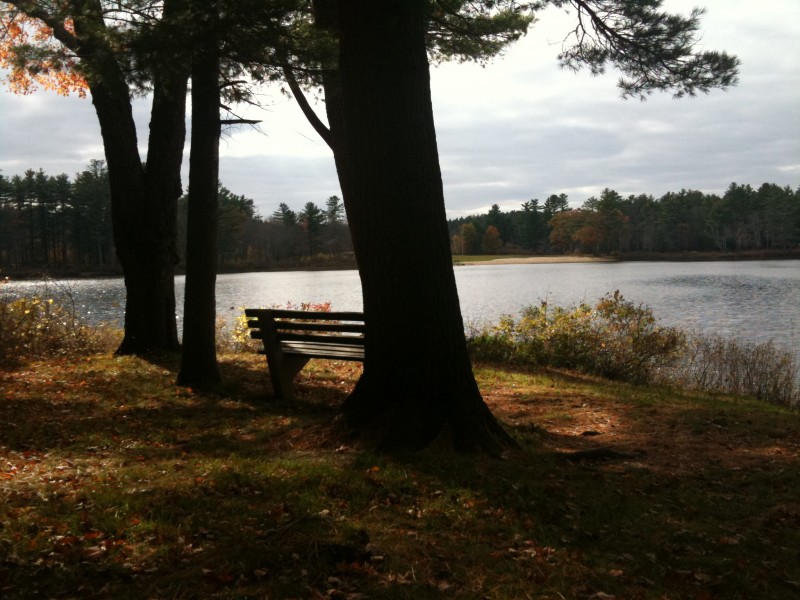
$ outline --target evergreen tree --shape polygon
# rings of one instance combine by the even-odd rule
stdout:
[[[319,240],[326,218],[326,214],[317,206],[312,202],[307,202],[299,215],[299,221],[306,237],[308,253],[311,257],[319,251]]]
[[[294,227],[298,222],[297,214],[289,208],[287,204],[281,202],[278,209],[272,214],[272,222],[276,222],[288,227]]]
[[[567,45],[560,58],[564,66],[576,69],[585,66],[600,74],[609,63],[621,70],[623,95],[646,95],[655,90],[671,90],[678,96],[735,84],[738,60],[722,53],[695,52],[694,38],[702,11],[694,11],[688,18],[662,13],[659,2],[585,0],[521,3],[499,1],[438,3],[386,0],[368,2],[321,0],[314,1],[316,23],[339,45],[338,64],[320,57],[330,131],[311,115],[310,120],[333,150],[362,281],[368,336],[364,374],[342,410],[350,423],[360,426],[378,422],[390,425],[384,440],[389,446],[422,447],[448,427],[458,446],[498,451],[510,443],[482,402],[469,367],[451,263],[430,99],[427,56],[465,56],[479,60],[496,53],[510,40],[523,34],[533,16],[528,12],[548,4],[576,7],[579,17],[572,46]],[[412,339],[399,338],[393,322],[402,307],[420,317],[434,314],[436,322],[420,321]],[[401,354],[417,354],[417,361],[402,370],[413,375],[399,388],[392,374],[404,366]],[[399,250],[405,247],[425,248],[425,262],[411,259]],[[407,289],[397,290],[397,281],[408,281]],[[427,367],[430,361],[439,369],[434,375]],[[405,233],[402,241],[395,236],[396,229]]]
[[[328,224],[332,224],[343,223],[345,219],[345,209],[340,198],[336,195],[329,197],[326,203],[325,217]]]
[[[218,230],[218,261],[221,266],[237,264],[247,259],[249,223],[260,220],[253,200],[244,196],[235,194],[220,184],[218,191],[218,210],[217,214]]]
[[[86,169],[76,175],[73,185],[72,202],[70,213],[71,241],[75,263],[97,266],[111,265],[113,258],[113,234],[111,226],[111,203],[108,173],[103,160],[92,160]]]

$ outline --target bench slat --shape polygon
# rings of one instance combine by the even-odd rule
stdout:
[[[281,348],[283,353],[288,355],[305,356],[316,358],[323,358],[350,360],[363,360],[364,356],[364,350],[362,346],[323,344],[316,344],[312,342],[281,342]]]
[[[290,332],[282,333],[278,336],[281,341],[290,341],[309,342],[316,343],[321,346],[326,345],[341,345],[364,346],[364,336],[346,335],[331,335],[309,334]]]
[[[327,322],[321,323],[286,321],[275,321],[275,326],[278,331],[290,331],[294,330],[309,331],[336,332],[346,332],[363,333],[365,330],[365,325],[362,323],[345,323],[339,322],[331,323]]]
[[[259,317],[263,316],[267,318],[278,319],[314,320],[327,321],[348,321],[363,322],[364,318],[363,313],[355,312],[317,312],[297,310],[279,309],[251,309],[245,309],[245,314],[249,317]]]
[[[364,344],[364,335],[353,335],[353,333],[364,333],[361,331],[352,331],[348,330],[342,335],[335,335],[333,330],[325,330],[332,332],[328,334],[322,333],[301,333],[298,331],[284,331],[278,330],[276,333],[279,339],[285,340],[294,339],[310,339],[324,341],[334,341],[342,338],[346,344]],[[256,340],[264,340],[264,332],[258,325],[254,326],[250,324],[250,337]],[[306,331],[316,331],[314,328]],[[253,327],[259,327],[258,329]]]
[[[321,323],[309,322],[287,321],[273,321],[274,328],[278,331],[289,331],[293,330],[308,331],[348,332],[363,333],[365,329],[364,323],[331,323],[325,322]],[[248,322],[248,327],[253,328],[258,328],[262,327],[260,319],[250,319]]]
[[[363,313],[349,312],[320,312],[277,309],[244,309],[251,338],[262,340],[276,396],[291,399],[293,395],[293,379],[307,361],[312,358],[357,361],[364,361],[365,325]]]

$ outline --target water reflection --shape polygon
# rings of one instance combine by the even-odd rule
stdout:
[[[663,323],[760,342],[771,340],[785,348],[795,351],[800,347],[800,260],[780,261],[669,263],[664,262],[547,264],[463,266],[455,269],[465,323],[476,324],[496,322],[502,314],[517,315],[522,307],[544,300],[564,306],[586,300],[592,302],[607,293],[618,289],[628,300],[650,306]],[[218,314],[232,318],[245,306],[265,306],[290,302],[332,302],[334,310],[360,310],[362,306],[359,273],[352,271],[300,271],[219,275],[217,285]],[[121,322],[124,308],[124,287],[121,279],[64,280],[50,284],[71,294],[80,312],[90,319]],[[29,293],[39,282],[16,282],[10,285],[12,293]],[[183,277],[177,277],[176,288],[180,319],[183,302]]]

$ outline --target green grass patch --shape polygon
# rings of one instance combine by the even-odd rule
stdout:
[[[436,452],[391,457],[372,454],[331,425],[337,408],[360,373],[358,365],[314,362],[299,376],[299,401],[289,404],[272,400],[262,356],[224,356],[221,367],[227,383],[224,395],[206,395],[175,386],[175,362],[100,355],[27,363],[0,373],[0,594],[4,600],[35,598],[399,598],[795,598],[800,591],[797,550],[800,545],[800,413],[743,398],[632,385],[560,370],[479,366],[475,369],[487,403],[525,448],[504,460]]]

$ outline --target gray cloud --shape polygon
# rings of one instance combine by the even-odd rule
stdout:
[[[686,187],[719,194],[733,181],[758,185],[765,181],[796,187],[800,182],[800,64],[796,41],[800,36],[800,4],[793,0],[775,0],[756,9],[748,0],[704,0],[709,10],[704,20],[702,47],[726,49],[742,58],[741,83],[727,92],[715,91],[706,96],[677,100],[657,95],[644,102],[619,100],[613,72],[598,78],[558,70],[555,57],[571,18],[549,9],[528,36],[507,52],[507,57],[483,68],[472,65],[446,65],[432,70],[433,99],[446,202],[451,216],[484,211],[495,202],[508,211],[526,200],[564,192],[575,206],[609,186],[623,194],[662,194]],[[253,116],[264,119],[261,135],[248,129],[231,132],[222,145],[221,180],[232,191],[255,199],[261,213],[268,216],[282,201],[297,209],[310,200],[321,205],[329,195],[340,193],[331,153],[302,118],[292,102],[271,91],[272,107]],[[21,173],[28,168],[42,168],[50,174],[79,172],[91,158],[103,158],[101,141],[91,102],[41,93],[24,98],[0,93],[0,168],[5,176]],[[142,152],[146,145],[147,102],[135,104]],[[694,4],[693,0],[667,0],[667,9],[687,12]]]
[[[0,168],[5,176],[20,174],[30,168],[37,170],[41,168],[49,174],[66,173],[70,176],[79,171],[91,158],[103,158],[103,150],[96,118],[90,100],[82,100],[76,97],[62,98],[49,93],[22,97],[0,92]]]
[[[220,165],[220,178],[223,184],[235,193],[244,195],[254,200],[261,215],[267,218],[277,208],[279,203],[284,202],[295,210],[300,210],[308,201],[322,206],[327,198],[333,195],[341,195],[332,157],[283,157],[279,156],[265,157],[253,157],[222,159]]]
[[[739,55],[743,62],[740,85],[726,92],[715,91],[706,96],[674,100],[667,96],[652,96],[646,103],[619,100],[612,75],[596,78],[556,70],[552,49],[545,41],[562,38],[548,29],[536,40],[536,29],[507,58],[518,66],[507,70],[505,79],[494,73],[474,69],[466,75],[470,81],[442,103],[438,128],[449,209],[460,214],[486,209],[493,202],[512,208],[528,198],[563,192],[568,193],[574,205],[609,186],[622,193],[650,193],[656,196],[685,187],[721,194],[731,181],[756,185],[766,181],[795,186],[800,182],[800,115],[796,109],[800,95],[800,61],[795,50],[800,12],[796,3],[755,11],[745,2],[706,2],[710,7],[702,45],[725,48]],[[671,10],[681,2],[666,3]],[[496,115],[509,115],[507,123]],[[488,99],[482,107],[477,102]]]

